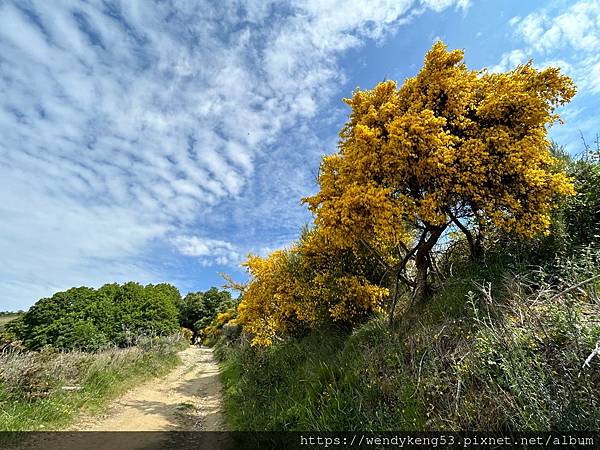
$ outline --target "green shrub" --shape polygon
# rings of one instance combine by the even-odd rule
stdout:
[[[65,350],[76,349],[90,351],[101,349],[111,344],[123,346],[133,344],[135,337],[146,334],[159,335],[167,335],[178,331],[178,305],[180,301],[180,294],[175,287],[165,284],[143,286],[137,283],[130,282],[122,285],[108,283],[97,290],[85,287],[73,288],[38,301],[14,323],[7,328],[13,339],[22,340],[27,348],[36,350],[48,345]]]
[[[203,329],[209,326],[217,316],[217,314],[235,306],[238,302],[233,299],[228,291],[222,290],[213,287],[204,292],[198,292],[188,293],[181,301],[179,307],[179,321],[182,326],[193,330],[195,335],[199,335]]]
[[[554,153],[559,159],[562,171],[572,178],[576,192],[576,196],[560,199],[552,215],[552,220],[549,234],[525,240],[510,234],[497,232],[488,237],[489,252],[497,254],[509,255],[512,259],[524,264],[544,265],[558,256],[571,256],[584,247],[600,247],[600,141],[596,141],[596,150],[586,146],[583,153],[576,157],[571,156],[560,147],[554,146]]]
[[[564,206],[565,226],[565,232],[572,246],[582,246],[593,244],[600,245],[600,141],[596,140],[596,150],[586,147],[582,157],[570,162],[568,169],[568,174],[573,177],[577,195]]]

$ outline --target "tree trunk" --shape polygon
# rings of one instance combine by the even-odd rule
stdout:
[[[412,301],[413,305],[424,303],[431,293],[431,288],[428,281],[429,269],[429,261],[427,257],[428,250],[421,248],[417,253],[415,259],[416,276],[415,277],[415,286],[412,295]]]
[[[484,260],[484,249],[480,239],[478,237],[477,239],[470,242],[469,241],[470,247],[471,260],[474,262],[480,262]]]
[[[391,303],[389,313],[389,325],[391,326],[394,322],[395,314],[395,310],[397,303],[398,298],[399,278],[399,274],[396,274],[395,280],[395,284]]]
[[[432,249],[442,234],[446,226],[428,229],[430,236],[417,251],[415,257],[415,266],[416,270],[415,285],[412,295],[412,304],[415,305],[425,302],[431,295],[431,287],[428,280],[430,261],[429,257]]]
[[[448,209],[447,212],[451,219],[460,230],[465,236],[467,240],[469,247],[471,260],[475,262],[481,262],[484,258],[484,250],[482,242],[483,235],[483,231],[481,229],[477,230],[477,234],[475,237],[473,234],[465,225],[461,223],[459,219],[454,215],[450,209]]]

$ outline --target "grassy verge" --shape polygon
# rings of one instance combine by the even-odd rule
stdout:
[[[545,274],[539,270],[516,274],[494,267],[486,271],[474,270],[446,286],[420,311],[407,311],[391,329],[383,318],[375,318],[350,333],[332,329],[318,331],[301,339],[287,339],[268,348],[252,348],[244,341],[229,342],[222,340],[217,344],[216,355],[221,361],[226,413],[231,430],[312,430],[316,431],[367,430],[377,431],[396,430],[583,430],[600,428],[600,363],[596,357],[587,368],[582,365],[600,338],[600,302],[597,295],[600,285],[592,283],[567,292],[563,291],[589,277],[589,271],[570,266],[558,276]]]
[[[48,349],[38,352],[13,353],[0,355],[0,431],[17,431],[56,430],[68,426],[82,409],[97,413],[111,399],[145,380],[166,374],[180,362],[177,354],[186,344],[178,339],[164,338],[129,348],[107,350],[95,353],[75,352],[61,353]]]

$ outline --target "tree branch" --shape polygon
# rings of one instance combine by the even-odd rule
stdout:
[[[364,246],[375,256],[379,263],[383,266],[386,271],[392,271],[390,266],[386,263],[382,256],[371,246],[363,239],[362,238],[358,241]]]
[[[476,244],[475,243],[472,233],[468,230],[452,212],[450,208],[449,209],[448,207],[446,211],[449,216],[450,217],[452,222],[456,224],[457,226],[463,233],[466,237],[468,241],[470,246],[472,247]]]
[[[578,288],[582,286],[595,280],[600,278],[600,274],[598,274],[581,282],[574,285],[556,294],[549,299],[548,302],[550,302],[554,300],[562,295]]]

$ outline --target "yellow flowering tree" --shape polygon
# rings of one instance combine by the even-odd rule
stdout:
[[[550,154],[546,127],[559,119],[554,109],[570,100],[575,93],[574,83],[555,68],[537,70],[529,63],[508,72],[496,74],[466,69],[461,50],[448,51],[439,40],[426,55],[423,69],[400,87],[393,81],[384,81],[371,90],[356,90],[351,98],[344,101],[352,108],[349,119],[341,131],[338,153],[323,157],[319,178],[320,192],[303,200],[315,215],[316,224],[331,241],[341,247],[365,246],[375,253],[397,285],[400,280],[412,287],[413,302],[427,298],[432,249],[451,226],[465,234],[475,258],[481,253],[481,237],[486,227],[492,226],[527,237],[547,231],[555,196],[573,194],[573,188],[568,178],[556,169],[555,158]],[[396,258],[391,264],[379,250],[382,242],[394,243]],[[407,229],[414,230],[414,234],[407,240]]]
[[[247,332],[252,333],[252,345],[270,345],[275,337],[293,333],[313,327],[325,320],[353,323],[382,308],[384,299],[388,296],[387,289],[379,287],[374,280],[380,275],[366,255],[357,255],[354,251],[331,245],[319,230],[314,229],[303,233],[298,243],[289,249],[275,251],[266,257],[250,256],[244,264],[252,277],[243,290],[242,299],[239,305],[237,322],[242,324]]]

